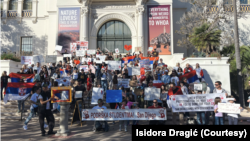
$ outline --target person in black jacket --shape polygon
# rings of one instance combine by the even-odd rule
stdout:
[[[81,72],[79,72],[78,77],[78,81],[81,81],[82,84],[86,83],[87,76],[85,74],[84,69],[81,69]]]
[[[49,90],[47,85],[45,85],[47,84],[43,85],[42,89],[42,93],[41,94],[38,98],[40,100],[39,111],[39,121],[42,134],[42,136],[45,136],[46,131],[44,129],[44,120],[45,116],[49,125],[49,129],[48,134],[49,135],[55,134],[57,132],[53,132],[54,125],[55,123],[55,119],[53,114],[51,110],[52,108],[53,110],[53,107],[51,101],[52,99],[51,94]]]
[[[7,73],[5,70],[2,74],[1,79],[1,86],[2,84],[1,89],[1,100],[3,100],[3,93],[2,95],[3,89],[5,89],[5,92],[7,87],[8,82],[8,78],[10,78],[7,74]]]

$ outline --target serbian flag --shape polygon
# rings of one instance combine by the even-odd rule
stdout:
[[[126,57],[122,58],[122,62],[121,60],[122,64],[122,68],[124,65],[124,64],[128,64],[130,62],[134,60],[135,56],[128,56],[130,57]]]
[[[179,77],[179,79],[181,82],[183,78],[186,77],[189,83],[198,82],[199,82],[198,75],[197,77],[196,70],[194,70],[190,72],[183,75]],[[204,79],[204,75],[203,72],[204,71],[200,72],[201,78]]]
[[[61,69],[59,69],[61,75],[65,74],[64,73],[64,69],[59,68]]]
[[[115,109],[119,109],[119,106],[117,102],[115,108]]]
[[[21,79],[25,80],[23,81],[29,83],[30,83],[31,81],[32,83],[35,75],[36,74],[22,74],[14,73],[10,73],[9,76],[11,78],[11,82],[20,82]]]
[[[141,60],[148,59],[149,59],[151,67],[151,70],[153,70],[153,66],[154,60],[158,62],[159,61],[159,57],[141,57]]]
[[[6,104],[8,100],[25,100],[29,95],[31,91],[35,84],[36,83],[12,83],[12,82],[7,84],[7,87],[5,92],[6,92],[4,99],[5,104]]]
[[[154,80],[153,82],[153,86],[155,86],[157,88],[161,88],[162,84],[163,85],[165,84],[160,80]]]

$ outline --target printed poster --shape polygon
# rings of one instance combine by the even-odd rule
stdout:
[[[150,47],[156,48],[159,53],[159,55],[171,55],[171,19],[170,14],[171,16],[170,10],[171,12],[170,5],[149,5],[148,7],[148,11],[149,33],[149,37],[148,42]]]
[[[65,53],[65,48],[67,51],[67,53],[72,53],[70,47],[71,47],[70,43],[74,43],[78,41],[79,41],[80,22],[80,7],[76,7],[78,8],[59,8],[58,13],[58,41],[57,45],[63,46],[61,51],[57,51],[57,55],[60,56],[64,55],[61,53]]]

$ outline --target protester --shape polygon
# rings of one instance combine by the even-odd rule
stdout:
[[[198,125],[205,125],[205,112],[204,111],[195,112],[197,113],[197,121]],[[198,91],[198,94],[202,94],[202,91]],[[200,120],[201,118],[202,122],[201,124]]]
[[[203,73],[202,69],[201,69],[199,64],[197,62],[196,67],[195,71],[196,69],[196,74],[200,82],[202,82],[202,76],[201,76]]]
[[[164,125],[165,121],[159,120],[150,120],[149,125]],[[154,99],[153,102],[153,106],[148,107],[148,109],[153,109],[162,108],[162,107],[158,105],[158,103],[157,99]]]
[[[218,103],[222,102],[221,101],[221,98],[220,97],[216,97],[214,101],[214,106],[215,120],[215,125],[224,125],[223,122],[223,114],[220,112],[218,112]]]
[[[229,125],[238,125],[238,114],[227,114],[228,118]],[[229,96],[227,99],[228,102],[234,104],[235,100],[233,96]],[[239,108],[242,112],[243,108],[242,107]]]
[[[107,122],[105,121],[96,121],[95,119],[94,124],[93,131],[96,132],[97,131],[101,131],[99,130],[103,129],[103,124],[104,126],[104,131],[107,132],[109,131],[109,126]],[[107,107],[105,106],[103,106],[103,100],[102,99],[98,99],[98,106],[93,107],[92,109],[107,109]]]
[[[3,100],[3,89],[6,91],[7,86],[8,82],[8,78],[10,78],[7,74],[6,70],[5,72],[4,70],[1,77],[1,85],[2,83],[1,88],[1,100]]]
[[[193,70],[187,62],[186,67],[183,72],[184,74],[189,73]]]

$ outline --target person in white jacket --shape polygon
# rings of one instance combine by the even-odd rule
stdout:
[[[238,125],[238,114],[233,114],[229,113],[231,114],[226,114],[228,115],[228,119],[229,125]],[[235,100],[236,99],[232,96],[229,96],[229,98],[227,98],[228,103],[230,103],[234,104]],[[243,109],[242,107],[239,107],[240,111],[241,113]]]

